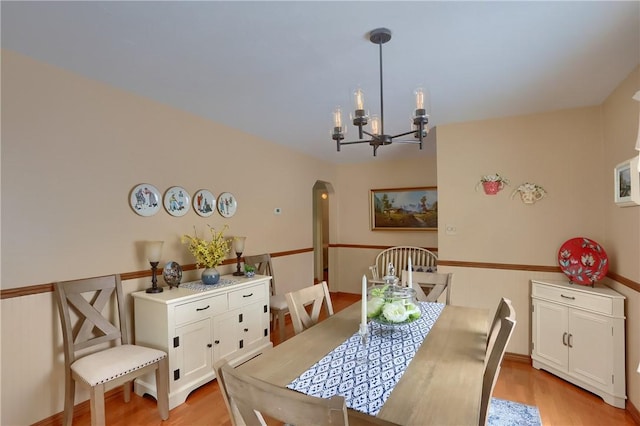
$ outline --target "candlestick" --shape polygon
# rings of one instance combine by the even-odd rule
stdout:
[[[408,259],[408,287],[411,288],[412,288],[412,260],[410,256]]]
[[[362,299],[361,322],[360,331],[361,333],[364,327],[366,330],[367,319],[367,280],[365,275],[363,275],[362,280]]]

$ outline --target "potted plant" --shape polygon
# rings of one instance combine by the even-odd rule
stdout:
[[[210,241],[197,237],[194,226],[194,236],[184,235],[180,238],[183,244],[187,243],[189,252],[193,255],[196,261],[196,268],[205,267],[201,277],[203,283],[208,285],[217,284],[220,278],[220,275],[216,268],[226,257],[230,250],[230,240],[224,237],[223,233],[228,227],[225,225],[222,231],[216,232],[216,230],[210,226],[211,239]]]
[[[508,179],[504,178],[497,173],[495,174],[482,176],[479,183],[476,186],[476,190],[481,184],[484,190],[485,194],[490,195],[494,195],[504,188],[504,186],[509,184]]]
[[[526,204],[532,204],[544,198],[547,194],[546,190],[541,186],[534,183],[530,183],[526,182],[518,187],[512,194],[511,197],[513,198],[517,192],[519,193],[522,201]]]
[[[255,267],[251,265],[245,264],[244,266],[245,276],[251,278],[249,277],[253,277],[255,274]]]

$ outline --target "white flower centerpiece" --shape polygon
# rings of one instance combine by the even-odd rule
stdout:
[[[373,321],[385,325],[401,325],[410,323],[420,318],[421,312],[415,296],[415,290],[407,287],[402,287],[394,285],[376,285],[368,288],[367,313],[367,317]]]

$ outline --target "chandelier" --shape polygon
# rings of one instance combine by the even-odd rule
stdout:
[[[383,80],[382,45],[391,39],[391,31],[385,27],[372,30],[369,34],[370,41],[379,46],[380,104],[380,116],[372,115],[370,118],[368,112],[364,108],[364,93],[359,87],[354,93],[355,111],[350,116],[354,125],[358,127],[359,140],[355,141],[343,142],[347,129],[342,123],[342,113],[340,107],[336,108],[333,114],[333,124],[332,139],[336,141],[338,153],[342,145],[366,143],[373,147],[373,156],[376,156],[378,147],[391,144],[392,142],[420,144],[418,148],[422,149],[423,139],[428,134],[428,117],[424,105],[424,92],[421,87],[415,90],[416,109],[412,118],[414,129],[406,132],[394,135],[385,134],[384,123]],[[414,139],[397,139],[413,134]],[[370,132],[362,128],[370,122]],[[363,139],[365,134],[371,139]]]

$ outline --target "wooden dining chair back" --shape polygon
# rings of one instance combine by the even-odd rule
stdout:
[[[284,341],[286,337],[285,332],[285,317],[289,312],[286,300],[283,294],[276,294],[275,278],[270,253],[248,256],[244,256],[244,264],[256,266],[256,274],[271,276],[270,293],[271,328],[275,330],[276,323],[278,325],[280,342]]]
[[[290,292],[285,295],[289,309],[295,334],[298,334],[310,327],[317,324],[322,306],[326,306],[327,313],[330,317],[334,313],[332,304],[326,281],[322,281],[321,283],[292,292]],[[307,311],[306,305],[311,305],[311,313]]]
[[[397,271],[406,266],[410,257],[415,269],[422,269],[426,271],[430,269],[435,270],[437,263],[437,258],[436,254],[426,249],[420,247],[406,246],[396,246],[385,249],[376,256],[375,263],[369,267],[373,280],[381,280],[387,271],[387,267],[391,262]]]
[[[247,426],[266,425],[263,415],[286,424],[295,425],[348,425],[347,410],[344,397],[336,396],[329,398],[314,397],[276,386],[238,372],[226,362],[219,367],[231,406],[236,406],[241,419]]]
[[[441,295],[445,292],[445,304],[450,305],[450,298],[451,286],[453,275],[452,273],[422,272],[412,271],[412,286],[419,295],[420,293],[417,288],[419,287],[423,294],[426,294],[424,301],[431,302],[437,302]],[[404,286],[408,285],[408,273],[407,269],[402,271],[401,281]],[[418,300],[421,299],[418,295]]]
[[[221,370],[223,365],[229,365],[227,359],[223,358],[214,362],[213,367],[219,389],[230,417],[233,426],[245,426],[245,423],[240,413],[236,404],[230,400],[227,391],[225,380]],[[264,421],[259,413],[260,420]]]
[[[91,425],[105,425],[105,405],[104,396],[106,388],[123,385],[125,403],[130,401],[131,383],[136,377],[155,371],[157,387],[157,403],[160,416],[164,421],[169,418],[168,399],[168,361],[166,352],[128,343],[128,332],[123,292],[119,274],[94,278],[54,283],[54,291],[61,320],[65,363],[65,388],[64,425],[68,426],[72,423],[75,398],[75,384],[78,383],[90,389]]]
[[[506,308],[504,312],[505,316],[500,316],[491,330],[489,337],[489,344],[485,359],[485,365],[482,390],[479,423],[480,426],[485,426],[487,422],[489,407],[492,395],[500,370],[500,368],[506,349],[514,330],[516,322],[516,315],[510,300],[504,299]]]
[[[508,317],[511,311],[513,310],[511,299],[501,298],[493,319],[489,326],[488,333],[489,338],[487,340],[487,351],[489,351],[489,346],[493,344],[497,335],[494,331],[495,328],[499,326],[501,317],[502,318]]]

